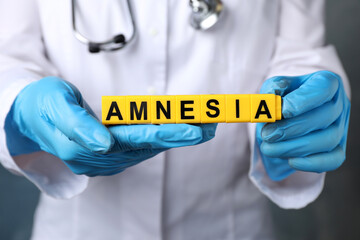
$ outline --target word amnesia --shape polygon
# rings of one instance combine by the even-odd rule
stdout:
[[[226,95],[187,95],[141,96],[102,96],[102,120],[103,124],[111,125],[120,124],[156,124],[179,123],[220,123],[224,122],[228,123],[245,122],[274,122],[281,119],[281,97],[273,94],[230,94]]]

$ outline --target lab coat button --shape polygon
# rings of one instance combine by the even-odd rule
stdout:
[[[150,95],[155,95],[156,93],[156,88],[152,86],[150,86],[149,88],[148,86],[147,93]]]
[[[149,33],[152,37],[156,37],[158,35],[159,31],[155,28],[150,28]]]

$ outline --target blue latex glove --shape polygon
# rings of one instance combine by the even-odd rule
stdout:
[[[333,170],[339,167],[345,161],[346,144],[349,121],[350,109],[350,102],[346,95],[341,79],[338,75],[328,71],[321,71],[308,75],[293,77],[275,77],[268,80],[264,83],[261,89],[261,93],[274,93],[283,97],[282,112],[283,116],[283,120],[273,123],[257,125],[256,137],[259,145],[264,165],[268,174],[271,179],[276,181],[283,180],[296,170],[314,172],[320,173]]]
[[[127,168],[170,148],[180,147],[198,144],[207,141],[214,137],[217,124],[210,124],[197,126],[184,124],[112,126],[107,128],[98,121],[90,108],[83,99],[79,91],[71,84],[55,77],[48,77],[36,82],[31,83],[19,93],[6,119],[5,128],[7,139],[8,148],[12,156],[43,150],[62,159],[69,168],[76,174],[84,174],[89,176],[108,175],[119,173]]]

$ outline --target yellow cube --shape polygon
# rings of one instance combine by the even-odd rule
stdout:
[[[130,124],[144,124],[151,123],[151,96],[126,96],[126,113],[127,123]]]
[[[251,106],[250,95],[248,94],[228,94],[230,95],[225,95],[226,101],[226,123],[246,122],[250,122],[251,118]]]
[[[176,123],[176,96],[152,96],[151,99],[151,123],[154,124]]]
[[[251,97],[251,122],[275,122],[277,118],[277,113],[276,98],[274,94],[252,94]]]
[[[200,123],[201,121],[201,103],[200,96],[198,95],[177,95],[176,98],[176,123]]]
[[[218,123],[225,122],[226,120],[226,110],[225,95],[200,95],[201,97],[201,123]]]
[[[124,96],[102,96],[102,123],[105,124],[109,125],[120,124],[127,124],[126,115],[126,105],[125,101],[126,97]]]
[[[167,96],[102,96],[102,122],[109,125],[116,124],[144,124],[151,123],[155,124],[172,123],[204,123],[225,122],[229,123],[244,122],[274,122],[281,119],[281,97],[271,94],[234,94],[230,95],[189,95]]]

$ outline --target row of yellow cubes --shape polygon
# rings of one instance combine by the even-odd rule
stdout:
[[[120,124],[155,124],[178,123],[219,123],[224,122],[228,123],[243,122],[274,122],[281,119],[281,97],[273,94],[228,94],[224,95],[190,95],[134,96],[102,96],[102,120],[103,124],[111,125]]]

